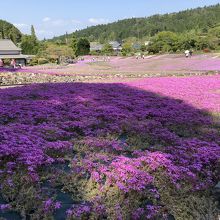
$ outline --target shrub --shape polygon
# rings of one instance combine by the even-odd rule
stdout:
[[[49,63],[49,60],[48,60],[44,58],[39,58],[38,61],[39,66],[40,65]]]
[[[33,58],[30,62],[29,65],[31,66],[38,65],[38,59],[37,58]]]

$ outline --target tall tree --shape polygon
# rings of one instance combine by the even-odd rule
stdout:
[[[1,38],[4,39],[5,39],[4,28],[4,26],[2,26],[1,31]]]
[[[36,36],[34,27],[32,24],[31,29],[31,35],[25,35],[22,37],[21,44],[22,52],[25,54],[37,54],[39,49],[40,48],[39,43]]]
[[[35,31],[35,29],[33,25],[31,25],[31,36],[35,42],[36,40],[37,42],[37,37]]]
[[[36,54],[34,41],[33,40],[32,36],[28,35],[23,35],[25,36],[22,36],[21,44],[22,52],[25,54]]]
[[[77,36],[73,35],[71,40],[71,44],[70,47],[72,48],[73,52],[73,53],[76,57],[77,47],[77,42],[78,42],[76,37]]]

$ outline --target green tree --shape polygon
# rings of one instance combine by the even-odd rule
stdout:
[[[37,54],[39,48],[39,44],[34,40],[33,40],[32,36],[28,35],[23,35],[21,41],[21,48],[23,53],[26,54]]]
[[[111,45],[107,43],[108,44],[104,44],[102,51],[103,54],[110,55],[112,54],[114,50],[113,49],[112,45]]]
[[[208,36],[212,36],[220,38],[220,23],[219,25],[215,27],[210,29],[208,34],[210,35]]]
[[[73,35],[71,40],[71,44],[70,47],[72,48],[73,52],[73,53],[76,57],[77,49],[77,42],[78,42],[76,37],[77,36]]]
[[[113,41],[114,40],[116,39],[116,35],[114,31],[112,31],[109,35],[108,39]]]
[[[3,20],[0,20],[0,39],[10,39],[16,44],[20,42],[21,40],[22,35],[20,31],[13,25]]]
[[[124,43],[122,47],[122,55],[125,56],[130,53],[131,53],[132,49],[132,47],[130,43],[128,42],[126,43]]]
[[[143,52],[145,52],[147,49],[146,45],[142,44],[140,50]]]
[[[4,32],[5,34],[4,30],[4,26],[2,24],[1,30],[1,34],[0,38],[3,39],[5,39],[5,35]]]
[[[35,26],[31,25],[31,37],[34,39],[32,40],[37,42],[37,39],[34,27]]]
[[[152,43],[151,48],[157,49],[154,51],[171,52],[176,52],[178,49],[177,44],[178,46],[178,39],[179,41],[178,35],[172,32],[168,31],[162,31],[164,32],[160,32],[156,35],[155,36]]]
[[[31,29],[31,35],[26,35],[22,36],[21,43],[22,52],[25,54],[37,54],[40,47],[40,45],[38,41],[35,33],[34,27],[32,24]]]
[[[41,52],[43,52],[43,56],[49,59],[51,58],[58,59],[60,57],[71,57],[73,56],[73,52],[71,48],[69,46],[65,45],[59,45],[52,43],[46,43],[46,48],[43,48],[45,49]]]
[[[16,43],[17,42],[19,41],[19,37],[17,36],[17,32],[16,28],[12,27],[8,34],[8,36],[12,41]]]
[[[148,52],[150,53],[154,53],[152,54],[158,53],[162,51],[163,46],[162,42],[156,41],[152,43],[148,46]]]
[[[196,48],[197,37],[194,36],[196,35],[186,34],[184,35],[179,36],[179,39],[177,43],[178,50],[184,50],[192,48]]]
[[[211,49],[215,49],[215,47],[213,43],[213,42],[210,41],[208,37],[201,37],[197,40],[196,45],[196,49],[198,50]]]
[[[33,51],[34,46],[32,38],[30,35],[23,35],[21,41],[21,45],[22,53],[27,54],[34,54]]]
[[[75,55],[78,56],[84,55],[88,55],[90,51],[90,41],[89,43],[88,39],[84,38],[80,38],[77,42],[76,46],[76,50]]]

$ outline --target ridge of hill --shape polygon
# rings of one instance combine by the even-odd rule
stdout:
[[[220,3],[215,5],[202,7],[194,9],[190,9],[182,11],[176,13],[162,14],[164,15],[157,14],[149,17],[139,18],[133,18],[121,20],[112,23],[93,26],[77,31],[67,35],[63,35],[58,37],[54,37],[51,41],[59,41],[57,40],[65,41],[65,37],[70,38],[73,34],[77,37],[85,37],[89,39],[89,41],[94,41],[105,42],[111,40],[122,40],[131,37],[135,37],[141,39],[145,37],[149,37],[153,36],[159,32],[164,31],[171,31],[177,33],[184,33],[191,30],[200,31],[204,33],[208,32],[209,29],[215,27],[220,21]]]
[[[0,39],[10,39],[15,43],[17,43],[21,41],[22,34],[18,28],[17,28],[12,24],[4,20],[1,20],[0,18]]]

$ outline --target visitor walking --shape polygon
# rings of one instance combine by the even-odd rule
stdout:
[[[14,70],[16,67],[16,63],[15,59],[12,59],[10,64],[12,68],[13,66]]]
[[[190,52],[191,51],[187,50],[185,52],[185,57],[188,58],[190,54]]]
[[[0,67],[3,67],[4,65],[4,63],[2,59],[0,59]]]

